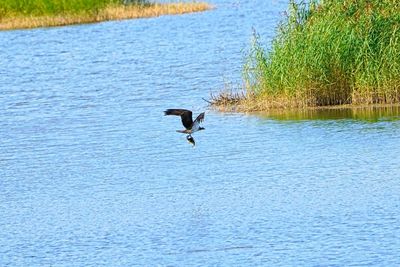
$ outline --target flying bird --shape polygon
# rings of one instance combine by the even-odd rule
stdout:
[[[180,116],[181,118],[182,123],[185,128],[184,130],[177,130],[177,132],[188,134],[186,138],[187,138],[188,142],[192,144],[194,147],[195,143],[194,139],[191,135],[195,132],[206,129],[202,127],[201,128],[200,124],[204,119],[204,112],[199,114],[195,120],[193,121],[192,115],[192,111],[184,109],[166,109],[168,110],[164,111],[165,115],[173,115]]]

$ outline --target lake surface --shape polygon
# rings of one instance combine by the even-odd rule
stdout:
[[[254,114],[220,113],[210,110],[202,99],[224,88],[225,83],[239,83],[244,55],[249,46],[254,27],[267,45],[288,1],[240,0],[214,0],[216,9],[203,13],[55,28],[0,32],[0,266],[400,266],[400,125],[398,109],[272,114]],[[189,108],[196,114],[206,110],[205,130],[194,135],[197,144],[195,148],[188,144],[184,135],[174,132],[182,127],[179,117],[163,117],[166,108]]]

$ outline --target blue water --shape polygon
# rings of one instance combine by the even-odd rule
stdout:
[[[203,13],[55,28],[0,32],[0,266],[400,266],[400,125],[398,109],[389,113],[376,111],[358,116],[356,112],[306,116],[221,113],[211,110],[203,99],[232,83],[240,82],[244,53],[249,47],[253,27],[267,46],[289,1],[235,0],[214,0],[216,9]],[[196,148],[187,143],[184,135],[174,132],[182,128],[179,117],[163,117],[166,108],[189,108],[196,114],[206,110],[204,125],[206,130],[195,134]]]

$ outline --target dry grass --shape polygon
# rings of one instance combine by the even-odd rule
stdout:
[[[293,97],[278,95],[273,96],[269,95],[256,95],[253,91],[237,90],[232,90],[226,89],[216,94],[211,94],[209,102],[210,106],[220,111],[252,112],[269,110],[284,109],[299,109],[310,107],[310,103],[304,101],[305,98],[301,96],[291,96]]]
[[[43,27],[59,26],[75,24],[90,23],[113,20],[119,20],[139,18],[154,17],[165,15],[173,15],[204,11],[214,8],[210,5],[203,2],[198,2],[182,3],[170,3],[146,5],[130,5],[126,6],[120,5],[111,5],[101,10],[96,14],[81,14],[65,15],[43,16],[21,16],[10,18],[3,18],[0,22],[0,30],[21,29]]]
[[[208,10],[212,8],[209,4],[205,3],[195,2],[190,3],[176,3],[156,4],[148,6],[143,7],[137,6],[110,6],[105,9],[100,16],[100,20],[109,20],[128,19],[135,18],[154,17],[164,15],[173,15],[204,11]]]
[[[305,112],[309,112],[313,110],[326,109],[353,109],[357,110],[369,108],[380,108],[384,107],[386,108],[395,107],[399,110],[400,104],[398,103],[388,101],[386,104],[369,101],[366,101],[364,98],[359,101],[345,104],[320,106],[316,104],[316,100],[311,97],[306,97],[303,95],[288,96],[276,95],[257,95],[251,92],[246,92],[243,90],[232,90],[226,89],[216,94],[211,94],[209,100],[206,100],[212,108],[224,112],[285,112],[289,110],[298,112],[302,110]],[[353,96],[354,99],[357,96]]]

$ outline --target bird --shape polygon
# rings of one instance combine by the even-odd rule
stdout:
[[[204,119],[205,112],[200,113],[194,121],[193,120],[192,115],[192,111],[184,109],[168,109],[164,111],[165,116],[166,115],[173,115],[180,116],[181,118],[182,123],[185,128],[185,130],[177,130],[177,132],[188,134],[186,138],[188,142],[195,146],[195,142],[193,137],[191,135],[195,132],[202,130],[205,130],[205,128],[200,126],[200,124]]]

